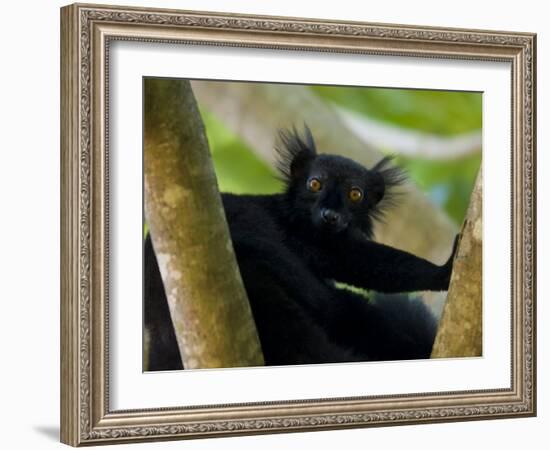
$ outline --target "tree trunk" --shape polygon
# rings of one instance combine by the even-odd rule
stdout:
[[[144,179],[145,215],[157,257],[184,366],[188,368],[206,368],[263,365],[263,358],[257,333],[234,254],[211,160],[203,125],[188,81],[167,79],[144,79],[145,106],[144,135]]]
[[[432,358],[451,357],[481,356],[482,352],[482,176],[480,171],[471,198],[453,267],[453,271],[447,299],[432,352]]]

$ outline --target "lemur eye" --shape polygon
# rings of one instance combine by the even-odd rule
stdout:
[[[319,192],[322,188],[322,184],[320,180],[316,178],[310,178],[308,181],[307,186],[308,184],[308,189],[313,192]]]
[[[349,192],[349,199],[354,202],[358,202],[362,200],[363,196],[363,192],[358,188],[352,188]]]

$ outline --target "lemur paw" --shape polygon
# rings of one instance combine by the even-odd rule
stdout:
[[[453,265],[456,254],[458,249],[458,245],[460,240],[460,234],[456,234],[453,245],[452,252],[446,263],[442,266],[444,277],[443,286],[444,286],[443,290],[448,290],[449,285],[452,273]]]

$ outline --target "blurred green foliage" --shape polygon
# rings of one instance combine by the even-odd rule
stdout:
[[[280,192],[283,184],[276,178],[276,172],[263,161],[237,136],[230,131],[214,115],[201,108],[201,115],[205,125],[207,137],[209,144],[218,181],[220,191],[241,194],[247,193],[264,194]]]
[[[462,222],[468,206],[470,197],[481,162],[481,154],[473,154],[460,159],[447,161],[433,161],[421,159],[398,157],[396,161],[400,166],[406,168],[410,176],[420,188],[428,194],[432,201],[444,209],[447,213],[459,226]]]
[[[480,93],[402,89],[317,86],[310,86],[312,90],[325,101],[377,120],[402,128],[415,130],[440,136],[449,136],[482,129],[482,97]],[[282,185],[276,178],[275,171],[264,162],[237,136],[233,133],[215,116],[203,108],[201,112],[205,125],[221,192],[246,193],[267,193],[280,192]],[[396,162],[406,169],[414,182],[428,194],[432,201],[444,209],[458,224],[462,222],[481,161],[481,151],[461,158],[446,160],[432,160],[399,156]]]
[[[310,88],[321,97],[343,107],[380,121],[416,130],[442,135],[451,135],[481,129],[482,113],[482,93],[388,88],[312,86]]]

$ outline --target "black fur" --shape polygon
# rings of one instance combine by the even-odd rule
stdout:
[[[243,195],[221,194],[237,259],[258,331],[266,365],[281,365],[429,358],[436,328],[434,318],[422,303],[404,296],[376,296],[370,300],[349,290],[335,287],[335,281],[385,293],[448,289],[453,255],[442,267],[406,252],[371,241],[373,220],[380,217],[385,203],[392,198],[392,189],[404,181],[404,175],[385,158],[370,170],[345,157],[317,153],[311,131],[306,127],[303,137],[294,130],[280,132],[279,168],[287,187],[284,193],[272,195]],[[150,338],[148,370],[181,369],[182,365],[151,240],[148,236],[145,242],[145,324]],[[359,188],[363,194],[362,201],[354,202],[349,199],[350,188]],[[323,187],[314,193],[307,185],[314,177]]]

